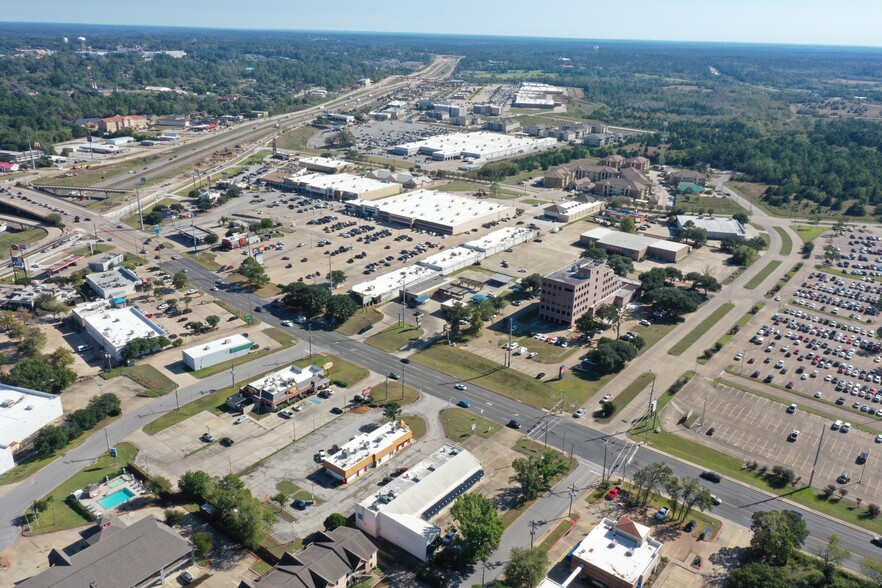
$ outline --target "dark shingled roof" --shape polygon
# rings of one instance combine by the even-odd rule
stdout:
[[[190,554],[192,550],[191,544],[170,528],[151,516],[141,520],[110,535],[103,533],[97,543],[67,558],[68,564],[64,564],[64,558],[56,556],[54,560],[55,565],[43,572],[19,584],[17,588],[48,588],[53,587],[76,588],[88,588],[92,585],[103,587],[125,587],[137,585],[157,572],[164,566],[168,566]]]

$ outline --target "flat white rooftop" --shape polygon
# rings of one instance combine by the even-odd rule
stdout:
[[[352,286],[351,291],[363,297],[381,297],[394,290],[420,283],[426,280],[440,276],[441,272],[417,265],[412,265],[379,276],[371,280]]]
[[[428,257],[418,262],[420,265],[437,269],[442,272],[465,265],[469,265],[483,258],[484,254],[480,251],[479,251],[462,246],[439,252]]]
[[[355,194],[362,194],[389,187],[388,183],[346,173],[331,175],[317,173],[315,174],[308,174],[291,178],[295,181],[313,190],[340,191]]]
[[[120,349],[133,339],[166,335],[165,331],[143,315],[140,311],[133,307],[119,308],[109,308],[103,300],[100,304],[88,303],[75,307],[73,312],[77,315],[116,349]]]
[[[402,149],[412,152],[418,152],[430,155],[436,152],[447,154],[451,156],[461,155],[462,157],[491,158],[502,152],[513,154],[520,152],[532,152],[556,144],[556,140],[547,138],[538,139],[527,137],[520,137],[486,131],[478,131],[469,133],[454,133],[437,136],[397,146],[393,149]]]
[[[18,388],[0,384],[0,445],[8,446],[13,443],[20,442],[25,439],[21,435],[21,424],[29,421],[31,416],[54,402],[58,404],[57,416],[61,416],[61,408],[59,400],[59,396],[43,392]],[[28,434],[35,432],[39,426],[32,431],[28,431]]]
[[[470,249],[474,249],[478,251],[484,251],[491,250],[502,245],[512,245],[518,242],[523,242],[533,238],[538,234],[537,230],[524,227],[506,227],[491,232],[478,239],[464,243],[460,246]]]
[[[347,161],[337,159],[316,156],[314,157],[299,158],[299,162],[306,165],[324,166],[325,167],[342,168],[350,165]]]
[[[711,234],[730,234],[733,236],[746,236],[746,229],[739,222],[731,218],[705,215],[678,215],[677,220],[678,226],[681,227],[687,222],[692,221],[696,227],[705,229]]]
[[[595,526],[576,548],[572,558],[587,562],[599,569],[632,585],[643,575],[659,554],[662,544],[649,536],[649,528],[622,517],[618,522],[605,518]]]
[[[116,267],[107,271],[88,274],[85,279],[98,287],[104,289],[127,286],[132,287],[142,282],[141,278],[134,272],[126,268],[120,267]]]
[[[498,203],[431,190],[419,190],[382,199],[371,204],[378,210],[391,216],[406,219],[419,220],[429,223],[454,227],[490,216],[513,212],[513,208]]]
[[[322,368],[316,365],[312,365],[302,368],[295,365],[291,365],[247,384],[245,387],[260,391],[277,392],[285,392],[310,379],[315,375],[322,373]]]
[[[399,442],[401,438],[409,432],[407,425],[402,421],[393,421],[383,425],[372,431],[357,436],[340,447],[340,451],[332,455],[325,457],[324,462],[335,466],[343,470],[347,470],[368,457],[372,455],[380,453]]]
[[[183,353],[195,359],[209,355],[221,350],[228,350],[238,348],[246,345],[250,348],[253,343],[249,338],[241,334],[234,334],[224,338],[204,343],[184,350]]]

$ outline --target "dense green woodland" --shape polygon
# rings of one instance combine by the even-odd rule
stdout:
[[[46,145],[82,136],[83,131],[70,124],[78,118],[111,116],[115,114],[180,114],[200,111],[213,115],[246,113],[251,110],[292,111],[306,106],[309,100],[296,94],[317,84],[333,91],[352,86],[362,77],[377,79],[396,73],[407,73],[432,57],[420,48],[400,47],[386,38],[351,34],[318,35],[305,33],[154,29],[76,25],[4,25],[0,27],[0,93],[0,149],[25,149],[30,134],[35,142]],[[184,50],[188,55],[182,59],[160,56],[146,62],[137,52],[111,53],[103,57],[88,57],[76,52],[85,46],[76,39],[84,35],[87,46],[96,51],[114,50],[119,46],[148,50]],[[17,48],[42,48],[57,51],[54,55],[38,59],[10,57]],[[147,86],[163,86],[183,90],[188,94],[137,92]],[[92,90],[92,84],[99,88],[117,90],[107,97]]]

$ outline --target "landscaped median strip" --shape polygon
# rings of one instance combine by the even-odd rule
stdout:
[[[792,251],[793,242],[791,237],[789,233],[783,227],[775,226],[774,229],[779,235],[781,237],[782,241],[780,252],[783,255],[790,255]]]
[[[668,355],[679,356],[695,343],[700,337],[706,333],[720,320],[734,308],[734,304],[726,302],[714,311],[673,346],[668,351]]]
[[[776,269],[783,263],[779,260],[772,260],[750,280],[744,286],[745,289],[752,290],[756,288]]]

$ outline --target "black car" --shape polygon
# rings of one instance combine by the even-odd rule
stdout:
[[[388,374],[388,378],[394,380],[399,380],[400,376],[397,374],[393,372],[391,372]]]
[[[759,370],[755,370],[751,375],[752,378],[759,378],[761,374]]]
[[[695,520],[691,520],[685,525],[684,530],[684,532],[690,533],[696,528],[697,524]]]
[[[769,374],[771,375],[767,375],[765,379],[764,377],[764,382],[766,383],[770,383],[772,382],[774,378],[773,375]]]
[[[410,359],[405,357],[406,358],[401,358],[401,363],[408,364],[410,363]]]
[[[231,447],[234,443],[234,442],[231,438],[227,437],[223,437],[219,442],[222,446],[227,447]]]
[[[331,409],[331,412],[334,414],[343,414],[344,412],[344,410],[340,407],[335,407]]]
[[[297,509],[300,510],[305,510],[308,508],[309,504],[305,501],[301,499],[297,499],[293,501],[292,506]]]
[[[510,420],[507,424],[507,426],[513,429],[520,429],[521,425],[519,421],[515,420]]]
[[[700,477],[704,479],[716,483],[720,483],[722,478],[721,475],[715,472],[711,471],[705,471],[700,474]]]
[[[378,485],[383,486],[387,485],[389,483],[393,480],[393,476],[386,476],[380,481]]]
[[[360,335],[365,333],[372,329],[372,325],[369,324],[361,328],[361,329],[356,333]]]
[[[709,436],[713,436],[715,433],[715,427],[711,427],[706,431],[706,435]]]
[[[545,372],[539,372],[541,373],[537,374],[536,379],[541,379],[545,377],[546,376]]]

